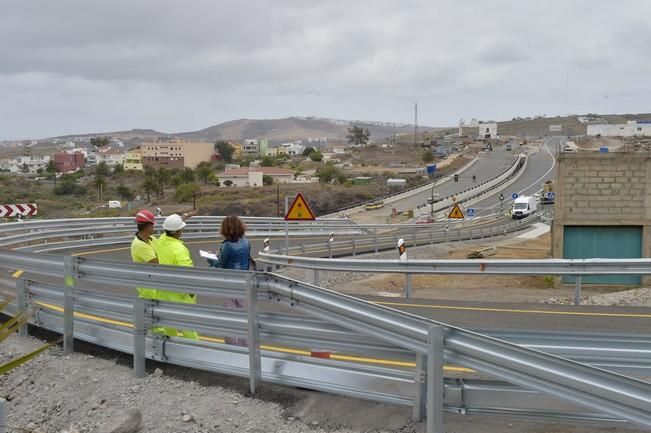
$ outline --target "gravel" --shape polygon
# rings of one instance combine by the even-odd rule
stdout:
[[[99,349],[83,343],[76,343],[76,348],[82,351],[64,357],[59,347],[54,347],[27,363],[0,377],[0,397],[6,398],[9,425],[34,433],[154,433],[200,432],[289,433],[424,433],[424,424],[410,421],[411,408],[381,404],[321,393],[264,384],[261,398],[246,397],[247,380],[149,361],[149,373],[145,379],[134,379],[130,365],[131,357],[106,349]],[[506,432],[557,433],[589,433],[642,432],[635,429],[536,422],[524,419],[484,416],[480,417],[446,414],[444,422],[447,433],[502,433]],[[32,337],[24,338],[14,335],[0,345],[0,353],[19,355],[38,348],[44,342]]]
[[[647,307],[651,306],[651,288],[638,288],[609,293],[589,296],[581,298],[581,305],[608,306],[632,306]],[[573,304],[573,297],[551,297],[543,301],[547,304]]]

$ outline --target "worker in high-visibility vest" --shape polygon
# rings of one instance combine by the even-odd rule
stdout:
[[[155,216],[147,209],[137,212],[135,220],[138,230],[131,244],[131,256],[134,263],[148,263],[157,264],[158,260],[155,249],[157,243],[157,239],[154,235]],[[156,289],[142,288],[136,288],[140,297],[150,299],[156,299]]]
[[[165,231],[160,237],[156,243],[155,249],[159,264],[193,267],[193,262],[189,251],[181,239],[182,232],[186,225],[181,216],[177,214],[172,214],[166,218],[162,226]],[[174,302],[196,304],[196,295],[192,294],[162,290],[157,290],[156,299],[169,302]],[[176,329],[170,328],[159,328],[165,335],[172,336],[178,335]],[[198,339],[198,334],[193,331],[184,331],[181,332],[185,338]]]
[[[159,261],[157,252],[158,240],[153,234],[154,233],[155,217],[149,210],[142,210],[137,213],[135,220],[137,224],[138,230],[131,244],[131,252],[132,260],[136,263],[166,264]],[[187,294],[164,290],[149,288],[137,288],[138,293],[141,298],[165,301],[169,302],[192,303],[196,303],[196,297]],[[170,336],[177,336],[178,334],[175,328],[154,327],[151,332],[164,334]],[[194,331],[183,331],[183,335],[187,338],[197,339],[197,335]],[[192,216],[187,214],[183,216]]]

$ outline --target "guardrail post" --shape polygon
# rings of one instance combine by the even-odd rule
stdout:
[[[319,274],[319,270],[318,269],[314,269],[313,274],[313,283],[315,286],[319,286],[320,284]]]
[[[66,256],[64,259],[64,338],[64,355],[70,355],[74,350],[74,296],[75,274],[77,261],[75,257],[71,256]]]
[[[428,336],[427,375],[427,399],[426,406],[427,426],[426,433],[444,433],[443,426],[443,407],[444,395],[443,368],[444,332],[441,326],[433,325],[429,327]]]
[[[412,297],[413,283],[413,274],[409,273],[407,274],[406,275],[406,283],[405,296],[406,298],[410,298]]]
[[[433,235],[433,231],[431,230],[429,231],[430,245],[433,245],[434,243]]]
[[[0,398],[0,433],[6,433],[7,431],[7,425],[6,406],[6,401],[4,398]]]
[[[575,281],[575,282],[574,305],[578,305],[577,306],[581,304],[582,281],[582,275],[577,275]]]
[[[354,238],[351,239],[352,245],[352,255],[355,256],[356,256],[356,243]]]
[[[133,341],[133,360],[134,376],[137,378],[141,378],[145,377],[145,368],[146,358],[145,354],[146,336],[147,331],[145,318],[146,300],[143,298],[137,297],[134,302],[133,312],[134,316]]]
[[[328,250],[328,255],[331,260],[332,257],[332,242],[327,242]]]
[[[413,404],[412,413],[412,418],[414,422],[419,422],[423,420],[425,410],[426,388],[426,384],[425,355],[418,353],[416,355],[416,365],[414,381],[416,387]]]
[[[374,248],[376,255],[379,251],[379,248],[377,234],[377,230],[375,231],[374,240]]]
[[[413,246],[416,247],[417,245],[417,240],[415,231],[412,235],[413,242]]]
[[[306,249],[305,244],[301,244],[301,250],[302,256],[306,256]]]
[[[261,357],[260,348],[259,325],[257,314],[258,312],[258,296],[257,283],[252,272],[247,275],[246,301],[248,320],[248,338],[249,360],[250,392],[254,395],[261,382]]]
[[[24,279],[16,279],[16,296],[18,311],[18,313],[25,313],[27,309],[28,305],[27,298],[28,300],[28,282]],[[18,331],[18,335],[25,338],[28,334],[28,327],[27,322],[19,327]]]

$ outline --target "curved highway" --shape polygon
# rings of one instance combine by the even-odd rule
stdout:
[[[564,139],[561,137],[552,137],[545,140],[537,149],[532,146],[528,146],[524,149],[529,153],[526,169],[518,178],[515,182],[507,187],[496,189],[494,193],[469,207],[476,209],[476,215],[481,216],[491,215],[500,209],[499,193],[503,193],[505,199],[502,205],[502,209],[506,212],[513,202],[512,195],[514,193],[521,195],[532,195],[540,190],[544,181],[555,179],[556,169],[556,163],[558,144]]]
[[[508,169],[517,156],[512,152],[506,152],[504,145],[496,148],[493,152],[481,152],[478,156],[478,160],[474,163],[459,176],[459,183],[450,179],[435,187],[433,192],[442,198],[460,193],[494,177]],[[404,211],[427,205],[433,191],[428,190],[394,202],[386,204],[384,208],[372,211],[365,211],[351,216],[355,221],[367,223],[385,223],[393,208]],[[476,178],[473,183],[473,174]]]

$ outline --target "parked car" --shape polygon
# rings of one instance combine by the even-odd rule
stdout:
[[[512,151],[512,146],[511,144],[507,144],[505,148],[507,152],[508,151]]]
[[[422,215],[416,219],[415,224],[429,224],[433,223],[433,219],[432,216],[428,215]]]

